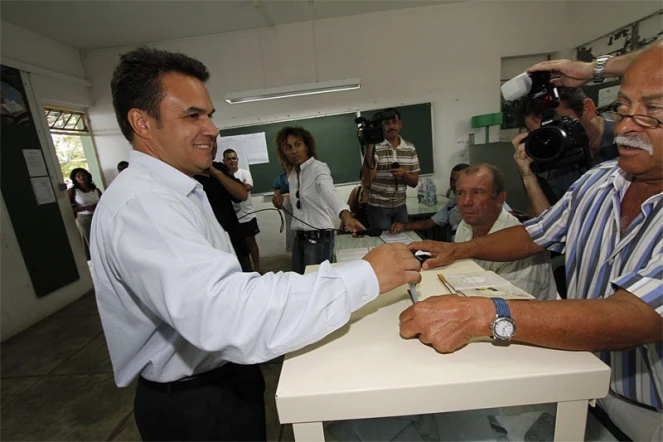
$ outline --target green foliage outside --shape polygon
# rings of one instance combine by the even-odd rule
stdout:
[[[80,136],[63,134],[54,134],[53,132],[52,137],[58,159],[65,182],[69,183],[68,179],[71,172],[74,168],[83,168],[89,170]]]

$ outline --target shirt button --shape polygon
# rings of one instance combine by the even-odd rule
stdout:
[[[364,296],[361,298],[362,302],[366,302],[368,300],[368,296],[364,295],[366,296]]]
[[[332,331],[332,327],[331,326],[327,326],[326,328],[326,332],[329,333]]]
[[[614,259],[611,259],[607,262],[611,265],[614,263]]]

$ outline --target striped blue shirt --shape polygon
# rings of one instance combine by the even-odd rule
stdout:
[[[617,166],[617,160],[612,160],[595,167],[573,184],[558,203],[525,225],[533,241],[542,247],[566,254],[566,276],[569,298],[582,299],[608,298],[620,288],[638,297],[658,313],[663,315],[663,192],[652,196],[642,204],[641,211],[622,236],[620,229],[620,212],[621,202],[630,184],[630,175]],[[601,359],[612,367],[611,389],[627,399],[659,409],[663,406],[663,340],[655,343],[624,351],[601,352]]]

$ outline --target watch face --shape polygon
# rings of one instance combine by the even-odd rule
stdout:
[[[515,331],[515,326],[513,322],[507,318],[498,318],[493,325],[493,334],[496,339],[507,340],[511,339]]]

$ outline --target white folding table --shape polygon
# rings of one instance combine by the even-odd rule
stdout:
[[[606,395],[609,387],[610,368],[591,353],[554,350],[514,343],[505,346],[495,344],[487,338],[478,340],[451,354],[440,354],[416,339],[406,340],[400,337],[398,316],[411,302],[404,286],[383,295],[354,313],[349,323],[319,342],[286,356],[277,389],[276,400],[280,423],[292,423],[296,441],[324,441],[322,422],[328,421],[408,415],[557,402],[555,441],[583,440],[588,402]],[[464,260],[447,267],[422,272],[423,281],[418,287],[421,299],[434,295],[448,293],[437,277],[437,273],[481,271],[480,267],[471,260]]]

